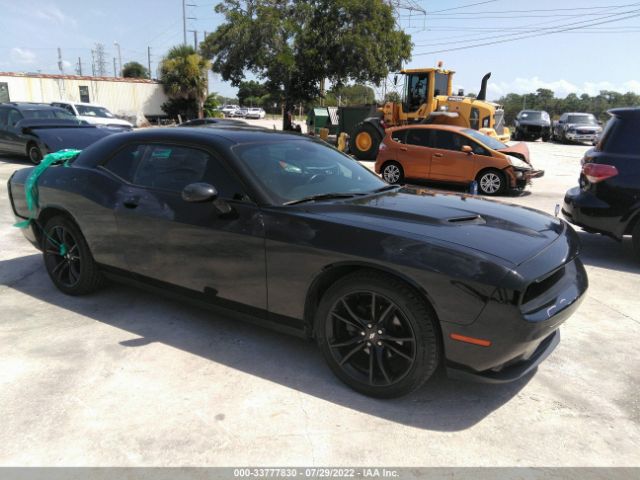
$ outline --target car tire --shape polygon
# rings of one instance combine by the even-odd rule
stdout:
[[[27,155],[29,159],[34,165],[39,165],[43,158],[43,155],[41,150],[36,143],[31,142],[27,146]]]
[[[325,359],[336,376],[354,390],[369,396],[381,398],[393,398],[407,394],[423,385],[434,373],[440,363],[442,349],[436,316],[425,300],[412,288],[395,277],[380,273],[363,270],[344,277],[333,284],[322,297],[315,318],[315,328],[316,338]]]
[[[482,171],[477,175],[476,180],[478,187],[478,192],[483,195],[494,196],[503,194],[507,187],[505,174],[497,169],[487,169]]]
[[[399,163],[391,161],[384,164],[381,171],[382,178],[386,181],[391,184],[402,184],[404,180],[404,174],[402,166]]]
[[[636,259],[640,262],[640,218],[635,224],[632,230],[632,239],[633,251]]]
[[[543,142],[550,142],[551,138],[550,140],[550,135],[545,135],[547,136],[543,136],[542,139]]]
[[[382,139],[381,135],[375,127],[368,123],[364,123],[357,127],[353,135],[353,139],[350,143],[350,147],[352,152],[358,160],[375,160],[378,153],[379,146]]]
[[[43,229],[42,240],[42,250],[46,270],[55,286],[64,293],[70,295],[82,295],[90,293],[96,290],[102,285],[103,277],[80,230],[75,223],[65,216],[56,216],[47,221]]]

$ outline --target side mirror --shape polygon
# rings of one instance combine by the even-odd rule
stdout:
[[[398,75],[394,75],[394,85],[398,86],[397,85],[398,79]]]
[[[182,194],[183,200],[193,203],[198,203],[217,200],[218,194],[216,188],[209,184],[205,183],[193,183],[188,185],[183,189]]]
[[[473,152],[473,150],[471,146],[467,145],[463,145],[461,148],[461,151],[468,154],[472,154]]]

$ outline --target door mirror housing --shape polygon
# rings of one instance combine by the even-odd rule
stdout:
[[[396,75],[398,74],[394,75],[394,85],[396,85],[397,87],[398,79],[398,75]]]
[[[473,152],[473,150],[471,146],[467,145],[463,145],[461,148],[461,151],[468,154],[472,154]]]
[[[198,203],[213,201],[218,198],[218,192],[215,187],[207,183],[202,183],[198,182],[187,185],[182,192],[182,197],[185,202]]]

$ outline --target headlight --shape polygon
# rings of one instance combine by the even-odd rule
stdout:
[[[550,117],[548,113],[543,111],[541,117],[543,121],[550,122]]]
[[[567,131],[571,133],[574,133],[576,130],[576,128],[574,127],[569,127]]]
[[[512,166],[515,168],[523,170],[531,170],[531,166],[519,158],[511,155],[507,155],[508,158]]]

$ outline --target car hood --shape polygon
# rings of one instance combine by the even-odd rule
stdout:
[[[31,134],[38,137],[47,148],[48,152],[54,152],[63,149],[73,148],[76,149],[83,149],[104,137],[120,131],[118,130],[88,126],[83,127],[61,128],[40,128],[31,130]]]
[[[434,239],[468,248],[503,259],[511,264],[518,265],[533,257],[552,243],[564,231],[565,225],[561,220],[535,210],[501,203],[469,195],[444,193],[421,188],[405,188],[395,191],[330,204],[320,203],[311,206],[308,211],[340,222],[397,234]]]
[[[518,157],[523,159],[525,161],[530,164],[530,153],[527,145],[523,142],[521,142],[511,145],[505,148],[499,149],[498,151],[505,154],[513,154]]]

